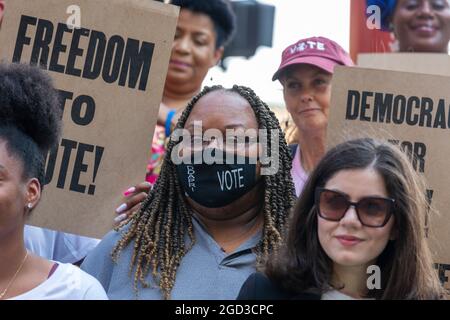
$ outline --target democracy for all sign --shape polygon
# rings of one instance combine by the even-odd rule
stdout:
[[[30,223],[39,226],[99,238],[112,227],[112,220],[123,190],[128,186],[144,180],[153,132],[160,103],[178,15],[178,7],[145,0],[78,0],[75,6],[72,0],[8,1],[0,36],[0,57],[3,61],[38,65],[52,76],[56,88],[60,91],[63,111],[63,134],[59,146],[48,154],[46,168],[46,178],[42,201],[32,216]]]
[[[415,170],[426,178],[428,200],[438,213],[430,212],[426,219],[426,235],[430,243],[441,280],[450,288],[449,276],[450,270],[450,189],[449,185],[450,173],[448,166],[450,155],[450,91],[450,77],[357,68],[337,67],[334,73],[330,116],[327,136],[329,145],[334,145],[346,139],[368,136],[388,140],[392,143],[399,146],[406,152],[413,156],[411,161]]]

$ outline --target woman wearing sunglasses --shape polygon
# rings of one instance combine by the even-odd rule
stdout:
[[[262,273],[255,273],[248,278],[241,289],[238,299],[424,299],[440,299],[446,296],[433,267],[424,232],[424,219],[428,209],[423,185],[403,153],[389,144],[369,139],[360,139],[343,143],[330,150],[312,173],[294,210],[285,245],[269,259],[262,269]]]

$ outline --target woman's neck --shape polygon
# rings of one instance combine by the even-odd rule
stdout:
[[[175,88],[171,88],[170,86],[166,85],[164,89],[162,102],[169,107],[172,108],[178,109],[186,107],[186,106],[192,98],[200,92],[201,87],[195,87],[195,88],[183,86],[178,86]]]
[[[399,52],[402,53],[429,53],[444,54],[448,54],[448,46],[447,46],[440,48],[433,48],[431,52],[430,49],[426,50],[425,51],[420,49],[415,49],[414,46],[408,44],[408,45],[402,44],[404,45],[400,45]]]
[[[305,171],[309,173],[314,169],[325,153],[326,147],[326,131],[322,130],[314,130],[316,131],[299,132],[299,137],[298,141],[301,148],[301,154],[300,163]]]
[[[367,268],[370,264],[364,266],[346,267],[335,264],[333,268],[332,284],[338,291],[354,298],[359,299],[364,298],[368,291],[367,282],[368,275],[367,274]]]
[[[258,204],[237,216],[232,217],[228,219],[213,219],[197,212],[194,212],[195,217],[202,223],[208,232],[224,251],[228,253],[232,252],[258,232],[262,227],[264,219],[260,204]]]
[[[23,239],[23,227],[21,231],[11,232],[9,236],[0,237],[0,282],[2,282],[10,280],[23,260],[26,254],[26,250]]]

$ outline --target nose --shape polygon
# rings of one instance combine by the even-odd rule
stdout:
[[[176,52],[185,54],[190,52],[190,41],[188,37],[186,36],[182,36],[175,40],[174,41],[174,46],[173,48]]]
[[[341,224],[346,226],[355,227],[362,226],[362,225],[359,219],[355,208],[354,205],[350,205],[343,217],[340,221]]]
[[[426,18],[428,18],[434,14],[434,11],[431,4],[429,0],[424,0],[419,7],[419,12],[418,10],[419,17]]]
[[[301,94],[300,99],[302,103],[308,103],[313,101],[314,97],[311,91],[305,88]]]

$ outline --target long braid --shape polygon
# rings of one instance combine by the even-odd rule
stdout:
[[[192,212],[184,197],[184,193],[178,181],[175,167],[170,158],[173,149],[178,142],[171,139],[168,144],[164,160],[159,178],[138,212],[131,217],[121,238],[113,249],[112,256],[113,260],[117,262],[121,251],[133,241],[133,252],[129,270],[131,274],[134,267],[134,289],[137,295],[139,282],[144,288],[149,286],[145,279],[151,270],[152,277],[161,289],[164,299],[169,299],[171,291],[175,283],[177,271],[182,259],[195,243],[194,231],[192,221]],[[277,119],[264,102],[262,102],[250,88],[235,86],[229,91],[220,86],[207,87],[191,100],[179,119],[177,124],[176,129],[184,128],[186,121],[195,105],[200,98],[212,91],[221,90],[237,93],[248,101],[256,115],[260,129],[277,130],[279,134],[280,158],[280,170],[272,176],[263,176],[265,183],[264,220],[263,235],[257,249],[258,259],[265,258],[274,249],[278,246],[282,238],[288,213],[294,202],[294,186],[290,175],[291,163],[292,159]],[[270,139],[267,139],[269,143],[268,148],[270,157]],[[189,240],[186,244],[186,234]]]
[[[282,240],[286,226],[287,216],[295,201],[295,191],[291,175],[292,160],[291,155],[278,121],[275,115],[263,101],[256,95],[252,89],[241,86],[233,86],[232,91],[237,93],[248,101],[254,112],[258,121],[258,125],[260,129],[266,129],[268,136],[272,130],[279,132],[278,149],[280,166],[277,174],[264,176],[265,182],[265,186],[264,205],[263,209],[264,215],[264,222],[263,235],[260,243],[258,247],[258,262],[266,259],[272,250],[276,250]],[[266,137],[268,156],[271,156],[272,144],[270,137]]]

